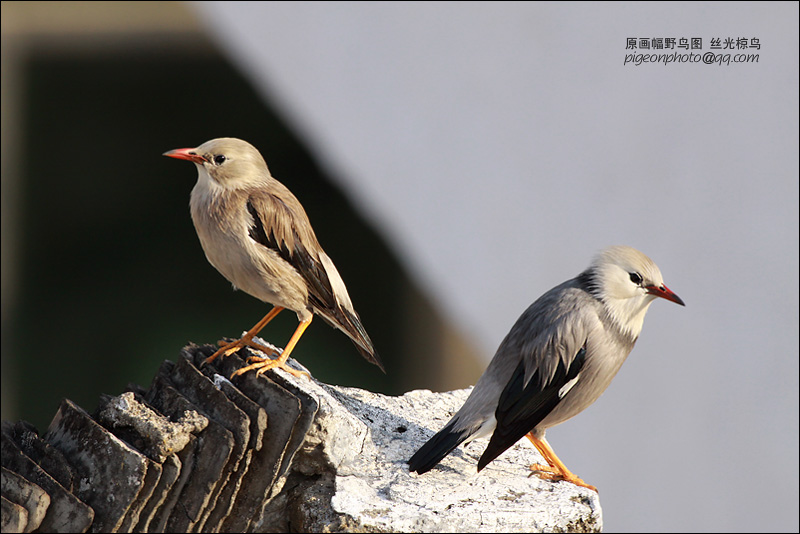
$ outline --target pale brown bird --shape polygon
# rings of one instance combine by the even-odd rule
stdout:
[[[198,180],[191,194],[190,206],[192,219],[207,259],[233,286],[273,306],[269,313],[239,339],[229,343],[220,342],[221,348],[205,361],[210,363],[221,354],[227,356],[246,346],[269,353],[270,349],[255,342],[253,338],[283,309],[294,310],[300,323],[278,359],[253,358],[255,362],[235,372],[233,377],[255,368],[258,375],[277,366],[297,376],[301,373],[287,366],[286,361],[315,314],[343,332],[351,339],[362,356],[385,372],[384,367],[352,304],[344,283],[333,263],[320,245],[302,205],[285,186],[273,178],[261,154],[250,144],[237,138],[219,138],[208,141],[197,147],[171,150],[162,155],[194,162],[198,170]]]

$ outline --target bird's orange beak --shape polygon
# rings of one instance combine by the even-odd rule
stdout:
[[[180,149],[176,149],[168,151],[161,155],[177,159],[181,159],[191,161],[198,164],[202,164],[206,162],[205,158],[195,152],[196,148],[184,148]]]
[[[654,295],[676,303],[682,306],[685,306],[685,304],[681,298],[669,289],[666,285],[659,286],[646,286],[645,288],[648,294]]]

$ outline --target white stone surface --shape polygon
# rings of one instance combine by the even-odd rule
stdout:
[[[332,386],[281,374],[320,402],[319,411],[303,448],[295,459],[296,468],[302,470],[304,454],[318,453],[320,444],[329,467],[334,471],[335,489],[331,502],[334,514],[347,517],[347,523],[369,531],[424,532],[454,532],[602,531],[602,513],[597,493],[565,482],[552,483],[529,475],[528,465],[541,459],[527,440],[522,440],[478,473],[476,469],[477,461],[487,442],[484,438],[456,449],[431,471],[423,475],[409,473],[406,461],[464,402],[471,389],[439,393],[423,390],[411,391],[400,397],[390,397],[358,389]]]

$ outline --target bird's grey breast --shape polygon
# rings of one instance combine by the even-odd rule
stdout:
[[[607,388],[632,350],[635,339],[621,331],[617,325],[607,317],[602,303],[590,296],[581,296],[576,303],[574,318],[577,322],[583,325],[582,329],[583,342],[586,350],[584,363],[578,375],[567,391],[563,391],[563,397],[557,406],[543,419],[537,428],[544,429],[559,424],[575,416],[596,401]]]
[[[554,406],[536,426],[541,429],[556,425],[576,415],[594,402],[607,387],[632,348],[633,342],[621,333],[614,323],[606,319],[604,304],[586,288],[579,277],[557,286],[544,294],[526,309],[503,340],[487,370],[476,385],[473,395],[482,406],[495,406],[518,372],[524,370],[523,387],[533,396],[538,390],[542,403],[547,395],[557,394]]]

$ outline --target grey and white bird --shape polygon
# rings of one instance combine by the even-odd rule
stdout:
[[[527,308],[504,338],[487,368],[460,409],[445,426],[418,450],[409,461],[410,470],[422,474],[430,470],[461,443],[490,435],[489,443],[478,462],[478,472],[524,436],[528,437],[547,462],[547,466],[535,464],[530,468],[542,478],[555,481],[564,480],[597,491],[568,470],[555,454],[545,438],[546,430],[577,415],[597,400],[609,385],[631,351],[641,331],[645,314],[657,296],[684,306],[683,301],[664,284],[660,270],[650,257],[628,246],[615,246],[603,250],[584,272],[548,291]]]
[[[195,163],[198,171],[198,180],[191,194],[190,209],[193,222],[207,259],[233,286],[273,306],[263,319],[236,341],[222,344],[221,348],[205,361],[210,362],[222,354],[228,356],[246,345],[268,353],[270,349],[255,342],[252,338],[283,309],[294,311],[299,319],[298,327],[277,359],[254,358],[255,363],[236,371],[234,376],[256,368],[258,374],[277,366],[295,375],[300,374],[285,363],[315,314],[321,316],[327,323],[343,332],[351,339],[362,356],[385,372],[383,365],[351,301],[344,283],[332,261],[319,244],[305,211],[295,196],[272,176],[260,152],[248,142],[234,138],[219,138],[208,141],[197,147],[171,150],[162,155]]]

